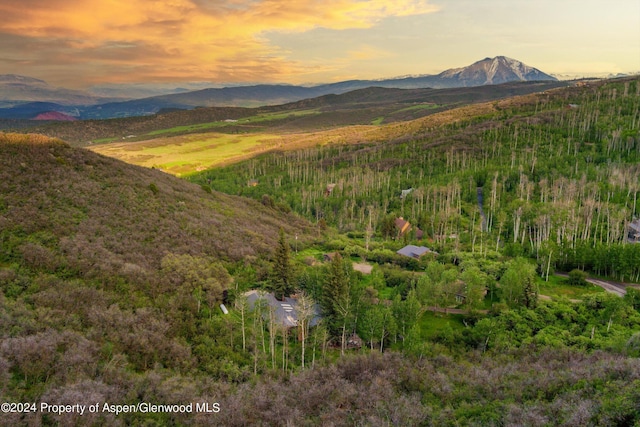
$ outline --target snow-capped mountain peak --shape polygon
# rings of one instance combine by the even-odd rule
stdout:
[[[463,86],[472,86],[490,84],[498,84],[513,81],[552,80],[557,79],[523,63],[517,60],[503,56],[498,56],[493,58],[486,58],[466,67],[447,70],[438,75],[441,78],[464,82]]]

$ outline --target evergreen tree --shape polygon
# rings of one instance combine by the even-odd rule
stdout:
[[[342,257],[337,253],[331,262],[324,289],[321,304],[324,316],[327,320],[330,332],[334,336],[341,336],[342,350],[345,350],[347,328],[352,310],[352,299],[349,291],[350,279],[349,275],[345,267],[345,263]]]
[[[275,253],[272,274],[272,288],[277,299],[281,300],[285,297],[290,295],[293,291],[293,274],[290,256],[290,249],[285,238],[284,230],[281,228],[279,233],[279,237]]]
[[[533,274],[529,274],[524,277],[523,290],[523,303],[526,307],[530,309],[534,309],[537,305],[538,299],[538,290],[537,286],[535,282],[535,277]]]

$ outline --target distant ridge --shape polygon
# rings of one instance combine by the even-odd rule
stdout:
[[[55,111],[51,111],[38,114],[33,120],[40,121],[74,121],[78,120],[78,119],[70,115]]]
[[[372,87],[407,89],[428,88],[438,89],[490,85],[521,81],[557,81],[556,78],[521,62],[504,56],[500,56],[493,58],[485,58],[466,67],[447,70],[437,75],[379,80],[355,80],[308,87],[281,85],[261,85],[208,89],[158,97],[148,98],[148,102],[154,99],[166,104],[172,102],[186,106],[241,106],[250,107],[281,104],[331,94],[342,94],[350,91]]]
[[[0,102],[7,104],[13,103],[17,104],[29,102],[48,102],[66,105],[90,105],[95,104],[104,99],[82,91],[59,88],[51,86],[45,81],[25,76],[10,74],[0,75]]]
[[[170,94],[126,101],[97,104],[98,100],[83,92],[52,88],[45,82],[27,77],[12,75],[0,76],[0,105],[7,105],[11,101],[38,101],[55,102],[64,106],[74,105],[78,107],[79,119],[98,119],[147,115],[154,114],[163,109],[191,109],[197,107],[256,107],[282,104],[332,94],[341,94],[355,90],[371,87],[406,89],[433,88],[437,89],[491,85],[522,81],[556,81],[556,78],[517,60],[501,56],[493,58],[485,58],[466,67],[450,69],[436,75],[377,80],[354,80],[308,87],[303,86],[268,84],[219,88],[210,88],[187,92]],[[25,118],[24,110],[19,116],[9,108],[0,109],[0,117],[9,118]],[[55,110],[67,114],[69,111]]]
[[[0,75],[0,84],[13,85],[48,85],[45,81],[31,77],[13,74],[7,74],[3,75]]]

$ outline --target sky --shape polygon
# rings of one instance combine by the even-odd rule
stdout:
[[[1,0],[0,11],[0,74],[17,74],[42,79],[55,86],[80,89],[102,84],[206,82],[217,83],[271,83],[314,84],[356,79],[372,79],[424,74],[436,74],[447,69],[465,66],[484,58],[502,55],[519,60],[546,73],[575,77],[640,72],[640,0],[217,0]]]

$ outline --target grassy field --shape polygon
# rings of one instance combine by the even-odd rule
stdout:
[[[308,258],[312,258],[318,262],[322,262],[323,260],[324,251],[318,248],[313,247],[298,251],[296,249],[296,245],[294,242],[293,247],[293,256],[296,261],[303,262]]]
[[[122,160],[129,163],[147,167],[154,167],[178,176],[184,175],[209,168],[229,161],[238,160],[264,150],[274,148],[283,141],[279,136],[268,134],[235,135],[209,133],[187,135],[136,142],[122,142],[92,147],[92,151]]]
[[[463,315],[451,314],[445,315],[445,314],[426,311],[421,316],[418,322],[420,329],[422,339],[430,339],[448,329],[454,330],[460,330],[464,329],[464,325],[462,322]]]
[[[295,142],[296,138],[289,136],[286,142],[282,136],[270,133],[261,133],[259,128],[253,129],[257,133],[229,134],[209,132],[213,129],[220,129],[230,126],[245,126],[249,128],[262,123],[317,114],[317,110],[310,109],[290,112],[282,112],[266,113],[231,121],[220,121],[168,128],[150,132],[134,140],[122,141],[115,138],[104,138],[93,142],[102,144],[88,148],[95,152],[141,166],[157,168],[177,176],[181,176],[228,163],[242,160],[267,150],[286,145],[290,148],[300,148]],[[152,139],[139,141],[146,136]]]
[[[565,297],[571,299],[581,299],[584,295],[599,292],[606,292],[603,288],[589,283],[584,286],[573,286],[568,284],[566,278],[554,275],[549,277],[549,281],[547,282],[538,276],[539,294],[556,298]]]

